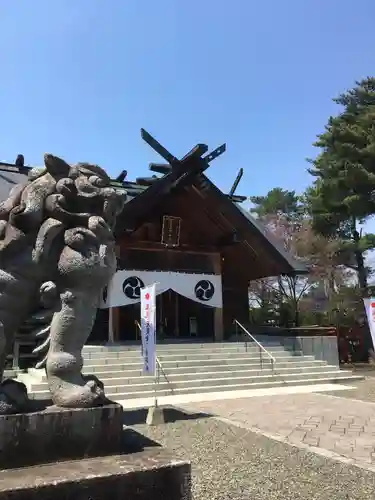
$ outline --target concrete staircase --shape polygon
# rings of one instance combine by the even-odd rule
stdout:
[[[353,382],[364,377],[353,376],[350,371],[343,371],[322,361],[315,360],[313,356],[304,356],[299,352],[289,352],[279,345],[267,345],[267,349],[275,359],[274,370],[268,357],[263,353],[263,366],[261,366],[259,349],[255,344],[239,342],[209,343],[201,344],[195,343],[158,345],[157,354],[162,366],[157,392],[159,396],[177,395],[199,393],[276,387],[288,385],[292,386],[314,384]],[[155,388],[153,377],[142,376],[142,361],[139,346],[119,346],[86,346],[83,351],[84,363],[83,374],[95,374],[105,385],[107,397],[118,401],[131,399],[153,397]],[[18,379],[24,381],[32,397],[40,399],[50,398],[44,370],[30,369],[27,374],[19,374]]]
[[[12,378],[16,378],[19,372],[19,370],[13,369],[6,369],[4,370],[3,379]]]

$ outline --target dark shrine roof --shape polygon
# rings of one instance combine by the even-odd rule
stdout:
[[[26,181],[26,176],[23,174],[16,171],[7,171],[2,169],[2,165],[0,163],[0,202],[3,201],[8,197],[9,193],[14,186],[18,184]]]
[[[306,274],[308,271],[305,265],[296,260],[293,256],[283,249],[270,232],[246,210],[240,205],[239,201],[243,201],[244,197],[238,197],[225,194],[216,187],[204,174],[200,173],[200,183],[193,182],[195,187],[203,182],[210,194],[220,205],[223,213],[231,219],[233,226],[240,225],[249,236],[249,238],[255,238],[260,241],[266,252],[277,262],[281,274]],[[140,179],[135,182],[112,180],[111,185],[121,191],[126,191],[127,195],[127,202],[124,211],[124,219],[127,219],[127,214],[128,210],[133,203],[139,196],[140,199],[145,198],[145,205],[148,205],[146,198],[150,194],[152,200],[157,196],[152,194],[162,179],[164,183],[170,172],[157,177],[155,176],[150,179]],[[6,199],[11,189],[18,183],[26,181],[26,177],[29,170],[28,167],[18,167],[14,164],[4,163],[0,163],[0,201]],[[119,225],[122,227],[121,214]]]

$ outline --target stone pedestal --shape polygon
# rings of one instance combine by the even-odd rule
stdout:
[[[51,406],[41,411],[22,414],[0,416],[0,469],[20,467],[68,459],[75,459],[119,453],[121,448],[121,440],[123,425],[123,408],[115,403],[102,407],[83,409],[65,409]]]
[[[126,455],[118,455],[73,461],[69,461],[18,470],[0,471],[0,500],[139,500],[191,500],[191,487],[190,464],[175,460],[166,452],[160,448],[155,448],[144,452]]]
[[[135,445],[136,438],[127,438],[123,428],[123,408],[115,403],[102,407],[87,409],[67,409],[52,407],[26,414],[0,416],[0,480],[0,500],[124,500],[191,500],[191,469],[189,463],[178,461],[163,449],[157,446],[142,451],[130,452],[144,448],[144,443],[140,448]]]

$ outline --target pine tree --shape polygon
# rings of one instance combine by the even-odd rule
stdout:
[[[279,187],[271,189],[265,196],[253,196],[249,198],[253,206],[250,211],[261,218],[270,215],[274,216],[279,215],[287,216],[289,218],[296,218],[301,214],[302,208],[300,197],[293,191],[284,190]]]
[[[364,262],[364,253],[374,246],[375,235],[362,235],[358,227],[375,213],[375,78],[368,78],[357,83],[354,88],[340,95],[334,101],[342,107],[341,113],[335,117],[330,117],[324,131],[313,145],[322,150],[315,160],[310,160],[312,167],[308,170],[316,179],[312,187],[307,190],[306,199],[313,217],[315,229],[326,235],[336,234],[344,240],[343,255],[347,260],[347,264],[356,269],[361,290],[365,293],[367,288],[367,272]]]

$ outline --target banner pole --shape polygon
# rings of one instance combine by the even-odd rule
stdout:
[[[157,328],[156,315],[157,311],[156,302],[156,286],[158,281],[141,290],[141,321],[143,318],[142,329],[142,337],[146,352],[143,353],[144,361],[144,374],[151,374],[151,369],[154,370],[154,405],[149,407],[146,422],[149,425],[156,425],[164,423],[164,414],[163,409],[158,406],[158,389],[159,385],[161,364],[157,356],[157,343],[156,339],[157,335]],[[149,358],[152,353],[152,359]],[[152,328],[150,329],[151,324]]]
[[[155,299],[154,312],[153,310],[155,329],[154,333],[155,349],[155,368],[154,389],[154,403],[156,409],[158,405],[157,392],[159,384],[160,376],[160,365],[159,360],[157,356],[157,321],[156,312],[157,314],[156,307],[156,285],[160,283],[156,281],[153,285],[155,288]]]
[[[158,407],[158,403],[157,392],[159,381],[159,377],[160,369],[159,364],[157,358],[156,359],[156,368],[154,382],[154,404],[155,408]]]
[[[153,352],[152,361],[153,367],[152,365],[154,380],[154,406],[157,407],[158,405],[157,392],[159,383],[160,373],[160,363],[156,353],[157,345],[156,338],[157,334],[156,301],[156,285],[161,284],[158,282],[154,282],[154,283],[143,288],[141,294],[141,322],[142,324],[143,311],[142,307],[143,299],[143,293],[149,302],[151,299],[151,306],[149,312],[149,316],[147,320],[147,312],[146,314],[146,321],[147,325],[153,324],[152,333],[152,348]],[[143,331],[141,331],[142,343],[142,348],[144,343],[148,354],[150,345],[147,340],[147,346],[143,336]],[[145,294],[144,293],[146,289],[151,290]],[[142,356],[144,357],[146,353],[142,352]],[[147,311],[147,305],[145,310]],[[146,371],[150,371],[149,369]]]

